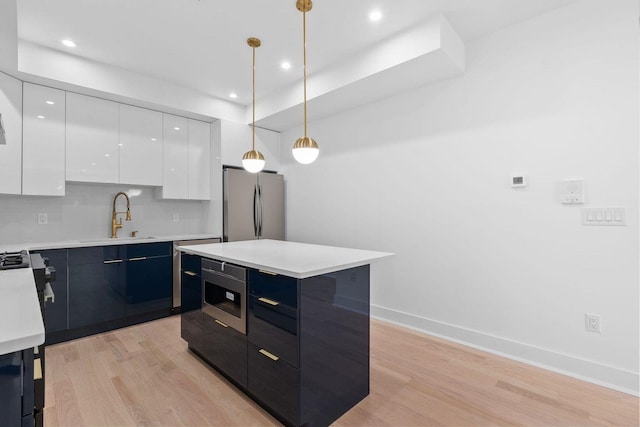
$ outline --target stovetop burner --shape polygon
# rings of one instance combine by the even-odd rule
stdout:
[[[0,270],[4,270],[22,268],[26,268],[30,266],[28,252],[25,250],[18,252],[8,252],[0,253]]]

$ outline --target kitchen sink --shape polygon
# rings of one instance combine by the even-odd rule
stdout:
[[[157,237],[151,236],[143,236],[139,237],[137,236],[135,237],[128,237],[108,238],[96,239],[78,240],[79,243],[107,243],[109,244],[117,242],[127,242],[145,240],[149,240],[158,239]]]

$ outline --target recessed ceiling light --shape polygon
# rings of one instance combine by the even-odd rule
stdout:
[[[68,47],[73,48],[77,47],[76,43],[74,41],[67,39],[65,39],[61,41],[63,45],[64,45]]]
[[[106,153],[108,154],[103,155],[106,157],[110,157],[110,154]]]
[[[38,115],[37,118],[42,119],[46,118],[45,117],[41,115]]]
[[[157,139],[155,138],[150,138],[152,139],[150,140],[155,142]]]
[[[50,105],[54,105],[56,103],[52,101],[46,101],[46,104]]]
[[[283,61],[281,64],[281,68],[285,70],[287,70],[291,68],[291,63],[287,61]]]
[[[178,127],[174,127],[174,130],[178,131],[181,129]]]
[[[369,13],[369,17],[370,21],[375,22],[380,21],[382,18],[382,12],[379,10],[374,10]]]
[[[123,146],[123,143],[121,143],[117,144],[121,147]]]
[[[235,93],[233,92],[229,94],[229,97],[233,99],[237,98],[238,95]]]

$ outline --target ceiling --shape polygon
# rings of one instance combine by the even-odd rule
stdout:
[[[18,0],[18,39],[119,67],[169,82],[244,106],[251,103],[251,50],[246,43],[247,37],[259,37],[263,45],[256,50],[256,95],[259,100],[302,81],[302,15],[296,8],[293,0]],[[313,8],[307,15],[308,75],[322,72],[415,26],[442,12],[463,41],[467,42],[486,34],[565,5],[576,0],[314,0]],[[383,17],[379,22],[369,22],[368,15],[373,8],[382,11]],[[65,38],[73,39],[79,45],[72,50],[59,43]],[[292,68],[286,71],[279,66],[284,59],[291,62]],[[236,99],[229,99],[230,92],[238,93]]]

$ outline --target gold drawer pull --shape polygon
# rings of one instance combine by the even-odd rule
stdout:
[[[260,353],[274,361],[278,361],[279,359],[279,357],[271,353],[264,349],[260,349],[259,351]]]
[[[40,358],[36,358],[35,360],[34,358],[34,380],[38,380],[42,379],[42,369],[41,360]]]
[[[259,269],[261,270],[257,270],[261,273],[267,274],[270,275],[277,276],[278,274],[267,270]]]
[[[189,276],[193,277],[197,275],[197,273],[189,271],[184,271],[185,274]]]
[[[113,260],[106,260],[102,262],[105,264],[112,264],[117,263],[121,263],[124,261],[121,259],[115,259]]]
[[[228,328],[228,325],[216,319],[214,319],[215,322],[225,328]]]
[[[279,302],[263,297],[261,297],[257,299],[262,302],[270,305],[275,306],[279,305]]]

